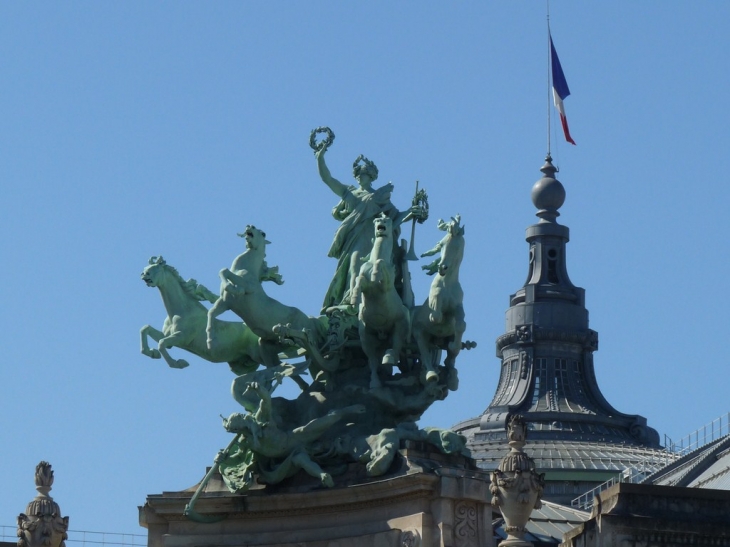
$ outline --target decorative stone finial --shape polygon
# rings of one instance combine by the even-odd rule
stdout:
[[[492,504],[499,507],[505,520],[505,531],[508,535],[507,539],[499,545],[506,547],[527,547],[533,544],[523,539],[526,531],[525,527],[533,509],[541,507],[541,497],[544,487],[544,474],[536,474],[534,462],[522,449],[526,442],[527,424],[521,415],[513,415],[508,420],[506,426],[508,439],[511,450],[501,461],[497,470],[492,473],[490,490],[492,494]]]
[[[563,204],[565,200],[566,194],[564,187],[554,176],[557,170],[553,165],[551,156],[548,154],[546,158],[546,162],[540,170],[545,175],[535,183],[532,189],[531,196],[533,203],[538,209],[536,216],[540,217],[542,222],[547,222],[556,223],[556,218],[561,214],[557,211]]]
[[[40,493],[28,505],[25,513],[21,513],[17,519],[18,528],[17,533],[19,538],[17,547],[65,547],[69,518],[60,516],[61,511],[59,506],[49,494],[54,480],[53,470],[48,462],[42,461],[36,467],[35,476],[36,490]]]

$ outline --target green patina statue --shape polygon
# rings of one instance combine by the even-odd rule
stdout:
[[[228,362],[231,370],[237,374],[243,374],[257,368],[262,361],[258,345],[258,337],[244,323],[215,320],[209,324],[208,319],[208,310],[200,301],[216,302],[217,296],[193,279],[185,281],[174,267],[168,265],[161,256],[150,258],[148,265],[140,275],[147,286],[159,288],[168,315],[165,319],[162,332],[146,324],[141,330],[141,350],[143,354],[156,359],[163,358],[171,368],[186,368],[189,364],[183,359],[174,360],[167,350],[171,347],[179,347],[213,363]],[[159,343],[157,349],[150,349],[148,337]],[[209,338],[214,338],[217,343],[206,343]],[[206,326],[209,330],[206,335]]]
[[[216,341],[215,318],[229,309],[237,314],[259,338],[262,362],[265,366],[270,367],[280,364],[279,354],[284,348],[280,337],[275,331],[275,326],[282,325],[308,333],[316,345],[320,334],[324,334],[324,327],[320,320],[308,316],[295,307],[287,306],[268,296],[263,290],[262,281],[273,280],[279,284],[284,283],[276,268],[269,268],[264,258],[266,244],[265,233],[250,224],[243,234],[238,234],[246,240],[246,250],[235,258],[230,269],[226,268],[220,271],[221,283],[220,296],[208,312],[207,330],[209,347],[215,347]]]
[[[322,484],[329,487],[335,486],[330,474],[324,471],[310,456],[310,452],[315,452],[314,444],[330,429],[347,415],[364,413],[367,408],[363,405],[352,405],[339,409],[330,410],[326,415],[312,419],[303,425],[290,429],[281,429],[278,424],[281,416],[274,415],[270,390],[255,382],[251,382],[248,387],[260,397],[259,405],[255,413],[235,413],[223,421],[226,430],[238,434],[238,451],[254,453],[256,463],[255,471],[267,483],[277,483],[291,476],[301,469],[310,475],[320,479]],[[242,491],[251,487],[252,473],[244,473],[242,482],[237,482],[242,475],[235,465],[231,467],[230,462],[224,462],[221,467],[222,475],[233,491]]]
[[[322,180],[342,199],[332,212],[341,223],[328,255],[337,259],[337,269],[325,296],[323,314],[314,318],[265,294],[262,281],[283,282],[277,268],[266,265],[266,233],[249,224],[244,231],[245,251],[236,257],[231,266],[220,271],[221,287],[217,296],[192,280],[185,282],[162,258],[153,258],[141,276],[148,286],[159,287],[168,315],[162,332],[147,326],[142,329],[142,353],[154,358],[164,357],[171,367],[184,368],[187,362],[170,358],[166,348],[177,346],[212,362],[228,362],[236,375],[230,389],[243,410],[224,419],[224,428],[235,435],[228,447],[220,452],[185,512],[191,518],[201,518],[192,506],[209,478],[218,471],[232,492],[243,492],[257,483],[277,484],[303,471],[327,488],[336,484],[338,475],[361,464],[365,476],[374,477],[388,473],[403,439],[426,442],[445,453],[466,453],[465,438],[447,430],[421,429],[415,424],[430,405],[457,388],[456,359],[460,350],[476,344],[462,340],[465,329],[462,288],[457,277],[464,250],[464,231],[458,215],[449,222],[438,221],[446,236],[425,256],[441,253],[438,259],[423,269],[435,277],[424,305],[414,306],[407,261],[416,257],[411,246],[395,244],[403,220],[425,221],[428,210],[425,191],[418,191],[408,211],[400,212],[391,204],[392,183],[373,190],[377,167],[361,155],[355,162],[354,174],[359,186],[345,186],[331,176],[323,158],[335,135],[327,127],[313,130],[310,139]],[[275,388],[288,377],[302,389],[295,399],[273,396]],[[233,310],[243,321],[229,322],[217,319],[225,310]],[[148,348],[148,336],[159,342],[157,349]],[[214,302],[208,310],[200,300]],[[316,142],[322,132],[327,138]]]
[[[359,304],[358,321],[360,342],[367,357],[371,375],[370,388],[382,387],[378,370],[381,364],[391,368],[399,363],[402,348],[407,341],[410,328],[410,319],[409,312],[395,288],[395,268],[392,260],[393,252],[393,239],[392,220],[383,213],[374,220],[374,235],[372,247],[368,260],[362,264],[354,280],[350,304],[354,305]],[[357,250],[352,257],[353,266],[359,263]]]
[[[338,259],[336,271],[325,296],[324,309],[349,302],[348,288],[352,287],[351,261],[353,252],[365,257],[372,249],[372,221],[382,213],[392,219],[393,227],[393,237],[396,242],[399,236],[401,223],[411,218],[415,218],[423,222],[428,216],[422,205],[414,204],[406,212],[400,212],[391,202],[391,195],[395,187],[390,182],[375,190],[372,185],[378,176],[378,169],[374,163],[361,154],[353,164],[353,175],[359,186],[348,186],[333,177],[325,162],[325,154],[334,139],[332,132],[327,128],[318,128],[311,133],[310,144],[314,149],[320,176],[323,181],[341,200],[332,210],[333,217],[342,223],[336,232],[328,256]],[[314,138],[317,132],[328,132],[328,138],[316,145]]]
[[[454,392],[458,387],[458,378],[455,366],[455,361],[462,347],[462,337],[466,327],[463,303],[463,292],[459,279],[459,271],[464,251],[464,227],[459,224],[461,219],[458,215],[449,222],[438,221],[439,229],[447,232],[446,236],[431,250],[424,253],[420,256],[430,256],[440,252],[440,258],[422,267],[430,276],[437,273],[431,285],[429,295],[423,305],[415,307],[413,311],[413,336],[418,346],[427,381],[438,381],[438,374],[434,367],[436,363],[430,348],[445,346],[447,354],[444,364],[448,372],[448,388]]]

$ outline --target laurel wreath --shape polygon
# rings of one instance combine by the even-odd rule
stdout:
[[[412,201],[412,205],[416,206],[420,206],[423,212],[423,216],[417,218],[417,223],[422,224],[428,219],[429,209],[428,196],[425,189],[419,189],[415,195]]]
[[[325,126],[321,126],[316,128],[311,131],[309,144],[315,153],[323,149],[327,149],[334,142],[335,136],[333,132],[330,128]],[[327,136],[321,141],[318,144],[317,139],[317,135],[321,133],[326,133]]]

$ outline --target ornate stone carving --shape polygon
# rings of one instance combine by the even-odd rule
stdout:
[[[511,451],[501,461],[497,470],[492,473],[490,490],[493,496],[492,504],[499,507],[506,523],[505,530],[508,534],[508,538],[500,544],[505,547],[527,547],[533,544],[524,540],[525,526],[533,509],[541,507],[541,498],[544,487],[544,474],[536,474],[534,461],[522,450],[526,442],[527,425],[522,416],[514,415],[507,422],[507,434]]]
[[[532,325],[522,325],[516,328],[516,335],[518,340],[522,342],[529,342],[532,338]]]
[[[521,369],[520,376],[522,379],[526,379],[528,375],[528,372],[530,364],[530,355],[524,352],[521,356]]]
[[[49,494],[54,478],[51,466],[48,462],[42,461],[36,466],[35,477],[36,489],[39,493],[27,506],[25,513],[21,513],[17,518],[18,547],[65,547],[69,518],[60,516],[61,511],[59,506]]]
[[[455,505],[454,514],[454,537],[456,547],[478,547],[479,543],[477,514],[478,514],[476,503],[465,501],[460,501]]]

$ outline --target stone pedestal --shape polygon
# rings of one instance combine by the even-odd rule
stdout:
[[[182,515],[196,488],[148,496],[145,506],[140,508],[140,524],[148,529],[148,547],[248,546],[335,547],[488,547],[494,546],[488,475],[475,467],[473,460],[459,456],[443,456],[421,443],[405,442],[396,459],[390,473],[374,480],[362,476],[362,466],[354,465],[343,474],[335,477],[335,488],[323,488],[312,478],[302,473],[279,485],[262,487],[241,495],[232,494],[226,490],[220,477],[214,477],[196,503],[195,512],[207,518],[222,517],[220,521],[212,523],[193,522]]]

